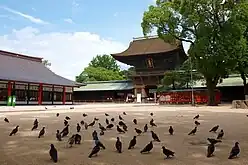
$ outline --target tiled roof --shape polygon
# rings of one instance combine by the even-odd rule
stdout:
[[[154,37],[150,38],[146,38],[136,39],[131,42],[127,50],[124,51],[120,53],[112,54],[112,56],[130,56],[137,55],[152,54],[168,52],[178,49],[182,48],[183,49],[182,45],[179,41],[178,43],[173,45],[169,43],[167,43],[163,40],[157,37]]]
[[[229,87],[234,86],[243,86],[243,81],[239,75],[231,75],[227,78],[223,79],[223,82],[218,84],[217,83],[217,87],[224,87],[231,86]],[[193,86],[196,88],[202,88],[207,86],[203,83],[204,82],[199,81]]]
[[[25,82],[38,83],[69,86],[79,86],[84,84],[77,83],[75,82],[62,77],[54,73],[49,69],[42,64],[42,58],[34,57],[27,56],[19,54],[3,51],[0,50],[0,79],[3,80],[8,80]]]
[[[88,82],[87,81],[86,86],[82,86],[79,88],[74,88],[75,93],[76,92],[81,91],[105,91],[122,90],[129,90],[134,88],[132,81],[128,80],[125,80],[121,81],[102,81],[92,82]]]

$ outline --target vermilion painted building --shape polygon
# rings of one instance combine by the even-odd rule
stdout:
[[[29,104],[33,105],[55,104],[72,104],[73,100],[72,95],[74,87],[83,85],[67,79],[60,76],[54,73],[49,69],[42,64],[42,58],[28,56],[10,52],[0,50],[0,105],[6,105],[8,96],[15,95],[16,97],[16,105],[21,105]]]

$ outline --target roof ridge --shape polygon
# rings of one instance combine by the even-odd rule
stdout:
[[[3,55],[17,58],[24,59],[32,61],[39,62],[41,63],[43,58],[30,56],[21,54],[20,53],[16,53],[3,50],[0,50],[0,55]]]

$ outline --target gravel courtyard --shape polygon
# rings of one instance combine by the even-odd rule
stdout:
[[[55,109],[51,106],[46,111],[32,112],[22,112],[0,113],[0,165],[45,165],[54,164],[50,159],[49,154],[50,144],[53,143],[57,149],[59,160],[57,164],[64,165],[248,165],[248,118],[245,110],[239,110],[231,109],[227,106],[221,107],[201,107],[179,106],[175,107],[171,106],[135,106],[137,105],[127,106],[110,106],[89,106],[85,107],[75,106],[74,111],[66,107],[63,109]],[[89,123],[96,117],[102,125],[106,126],[105,119],[106,119],[105,112],[111,115],[107,118],[115,117],[115,123],[117,123],[119,113],[123,118],[128,127],[128,132],[121,134],[117,133],[116,126],[111,130],[105,132],[105,135],[99,137],[102,143],[106,146],[106,150],[101,150],[97,157],[87,158],[94,145],[91,134],[95,130],[99,131],[98,122],[93,128],[89,127],[88,131],[83,128],[80,133],[82,136],[82,141],[81,145],[75,145],[71,148],[66,147],[67,141],[70,136],[76,132],[76,124],[83,120]],[[157,133],[161,141],[160,143],[154,141],[154,147],[150,154],[140,154],[141,149],[152,140],[150,131],[137,137],[137,143],[135,148],[131,150],[127,150],[129,142],[136,133],[133,128],[138,128],[142,130],[147,122],[149,129]],[[206,158],[207,140],[208,137],[216,137],[215,133],[209,133],[210,129],[217,124],[220,125],[219,130],[224,129],[225,134],[222,143],[217,144],[214,156],[210,158]],[[70,134],[60,142],[56,140],[55,134],[57,129],[61,131],[64,127],[63,123],[65,116],[70,116]],[[237,140],[240,143],[241,153],[237,159],[229,160],[227,158],[232,147]],[[199,122],[201,123],[195,136],[188,136],[188,134],[195,126],[193,118],[196,114],[200,114]],[[167,148],[175,151],[175,157],[168,159],[164,159],[161,148],[163,145]],[[115,149],[116,136],[119,136],[123,144],[123,153],[119,154]],[[9,134],[16,125],[20,125],[19,132],[14,136],[9,137]],[[31,131],[32,125],[35,118],[39,121],[38,131]],[[43,125],[46,127],[46,132],[44,137],[39,139],[37,137]],[[152,117],[158,127],[152,129],[148,124]],[[175,134],[172,136],[168,134],[168,129],[171,124],[175,130]],[[6,116],[11,122],[6,124],[3,120]],[[138,125],[134,125],[132,121],[135,117],[138,121]],[[88,114],[87,118],[82,116],[84,112]],[[56,112],[60,112],[60,116],[56,117]],[[128,115],[121,115],[124,110]],[[149,116],[150,112],[154,113],[153,117]]]

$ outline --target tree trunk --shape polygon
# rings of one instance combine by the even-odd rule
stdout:
[[[241,74],[241,77],[243,81],[244,89],[244,100],[247,98],[245,97],[247,92],[247,86],[246,77],[244,72],[239,73]]]
[[[175,85],[175,81],[173,81],[172,86],[173,90],[177,89],[176,88]]]
[[[216,106],[218,105],[215,99],[215,89],[219,78],[206,78],[206,83],[208,91],[208,106]]]

